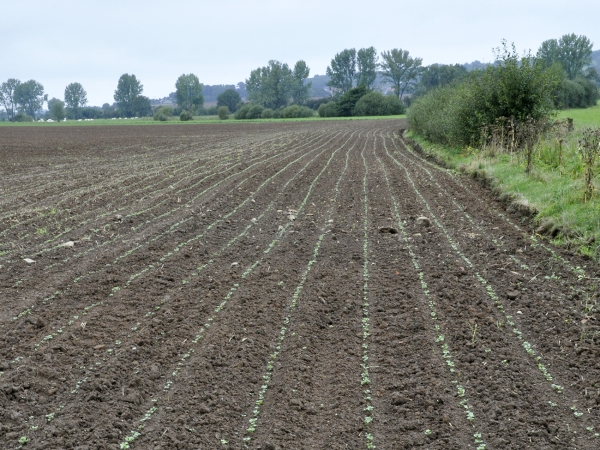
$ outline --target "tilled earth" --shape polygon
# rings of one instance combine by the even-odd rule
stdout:
[[[7,449],[411,449],[600,449],[600,382],[597,265],[546,244],[472,179],[439,168],[406,145],[401,135],[402,120],[173,126],[0,128],[0,448]]]

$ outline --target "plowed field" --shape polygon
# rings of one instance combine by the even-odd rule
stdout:
[[[0,128],[0,448],[7,449],[414,449],[600,449],[600,364],[597,266],[545,243],[473,180],[441,169],[404,144],[399,120],[171,126]]]

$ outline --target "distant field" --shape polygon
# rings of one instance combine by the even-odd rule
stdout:
[[[570,118],[574,118],[574,123],[576,127],[587,126],[595,126],[600,127],[600,101],[595,107],[584,109],[571,109],[560,111],[558,117],[559,119]]]
[[[124,125],[171,125],[175,124],[182,125],[196,124],[237,123],[251,122],[262,123],[287,122],[296,121],[311,121],[354,120],[401,119],[406,117],[406,115],[394,115],[396,116],[364,117],[333,117],[323,118],[319,117],[290,119],[265,119],[239,120],[231,119],[223,121],[219,120],[217,116],[198,116],[194,120],[186,122],[182,122],[175,116],[170,120],[166,122],[155,121],[151,118],[131,119],[99,119],[91,121],[81,121],[53,122],[49,123],[45,122],[0,122],[0,126],[38,126],[53,127],[76,126]]]

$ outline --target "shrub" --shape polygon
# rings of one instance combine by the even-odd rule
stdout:
[[[385,101],[386,108],[389,115],[398,115],[406,113],[406,105],[401,101],[394,95],[389,95],[384,97]]]
[[[518,122],[524,122],[528,120],[539,121],[551,114],[553,109],[552,97],[560,80],[555,75],[551,69],[546,69],[542,62],[528,55],[519,58],[514,47],[510,52],[505,43],[503,52],[498,51],[498,65],[491,66],[482,71],[474,71],[464,81],[433,90],[413,103],[408,113],[409,126],[417,133],[429,140],[443,144],[460,145],[477,145],[481,140],[482,128],[495,124],[501,118],[512,118]]]
[[[218,116],[220,120],[227,120],[229,117],[230,112],[228,107],[226,106],[220,106],[217,111]]]
[[[354,115],[359,116],[384,116],[398,114],[402,114],[405,108],[402,102],[394,95],[387,97],[378,92],[370,92],[359,99],[354,109]]]
[[[157,108],[153,116],[153,119],[159,121],[167,121],[169,117],[173,115],[173,108],[172,108],[168,106],[162,106],[158,108]]]
[[[336,117],[337,115],[337,106],[336,102],[331,101],[325,104],[321,104],[318,109],[318,113],[320,117]]]
[[[282,113],[283,118],[308,118],[314,116],[314,111],[306,106],[292,105],[285,108]]]
[[[14,120],[16,122],[31,122],[34,120],[33,117],[23,113],[19,113],[15,115]]]
[[[598,89],[592,81],[579,77],[573,80],[563,79],[556,92],[556,99],[555,103],[558,108],[585,108],[596,105],[598,98]]]
[[[252,105],[246,114],[246,119],[257,119],[261,118],[261,115],[264,109],[264,107],[260,105]]]
[[[216,106],[212,106],[208,108],[207,109],[207,115],[218,115],[218,107]]]
[[[189,121],[193,120],[193,116],[192,113],[189,112],[185,110],[181,112],[180,117],[180,121]]]
[[[274,113],[273,118],[277,118],[278,119],[283,118],[283,112],[285,108],[283,107],[277,108],[279,109],[274,110]]]
[[[250,109],[253,106],[249,104],[245,104],[239,108],[236,112],[234,116],[235,120],[242,120],[246,119],[247,114]]]
[[[368,91],[366,87],[362,86],[360,86],[351,89],[340,97],[337,103],[337,116],[344,117],[352,116],[354,112],[355,107],[360,98],[367,94]]]
[[[265,109],[264,109],[261,115],[261,118],[266,119],[270,119],[274,117],[274,113],[275,113],[272,109],[268,108],[267,108]]]

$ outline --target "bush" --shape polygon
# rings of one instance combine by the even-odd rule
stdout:
[[[193,116],[192,113],[189,112],[185,110],[181,112],[180,117],[180,121],[189,121],[193,120]]]
[[[220,106],[217,111],[218,116],[220,120],[227,120],[229,117],[230,112],[228,107],[226,106]]]
[[[216,106],[212,106],[206,109],[207,115],[218,115],[218,107]]]
[[[552,97],[560,80],[555,75],[550,69],[545,68],[542,62],[528,55],[519,58],[514,47],[510,52],[504,44],[504,51],[497,56],[499,63],[484,70],[472,72],[464,81],[433,90],[413,103],[408,113],[408,119],[411,129],[425,138],[434,142],[453,145],[477,145],[481,140],[482,127],[493,125],[501,118],[512,118],[519,122],[524,122],[530,120],[539,121],[551,114],[554,106]]]
[[[336,102],[331,101],[325,104],[321,104],[318,109],[318,113],[320,117],[336,117],[337,115],[337,106]]]
[[[14,120],[16,122],[31,122],[34,120],[33,117],[23,113],[19,113],[15,115]]]
[[[387,111],[389,115],[398,115],[406,113],[406,107],[405,103],[401,101],[394,95],[389,95],[384,97]]]
[[[592,81],[584,78],[577,78],[574,80],[563,79],[556,92],[556,106],[563,109],[570,108],[586,108],[591,106],[595,106],[598,100],[598,89]]]
[[[274,117],[274,113],[275,113],[272,109],[268,108],[267,108],[265,109],[264,109],[261,115],[261,118],[266,119],[270,119]]]
[[[157,108],[153,116],[153,119],[157,121],[167,121],[169,117],[173,115],[173,108],[172,108],[168,106],[162,106],[158,108]]]
[[[354,109],[354,115],[359,116],[384,116],[397,114],[401,114],[404,112],[405,108],[402,102],[395,96],[385,96],[378,92],[370,92],[359,99]]]
[[[292,105],[285,108],[282,113],[283,118],[308,118],[314,116],[314,111],[306,106]]]
[[[281,107],[276,110],[274,110],[274,113],[273,118],[274,118],[278,119],[283,118],[283,112],[285,108],[286,107]]]
[[[367,87],[361,86],[351,89],[340,97],[337,103],[337,116],[344,117],[352,116],[354,112],[355,107],[360,98],[368,93]]]
[[[262,113],[264,109],[264,107],[260,105],[252,105],[246,114],[246,119],[257,119],[261,118]]]
[[[235,120],[242,120],[246,119],[247,114],[250,109],[253,106],[249,104],[245,104],[239,108],[234,115]]]

